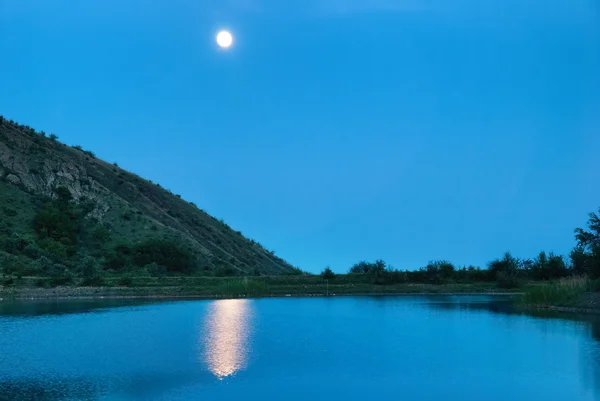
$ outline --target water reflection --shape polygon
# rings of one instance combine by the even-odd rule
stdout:
[[[96,400],[99,395],[98,386],[91,381],[75,378],[56,377],[52,379],[27,379],[4,382],[0,381],[0,401],[18,400],[23,401],[53,401],[62,400],[67,401],[74,400]]]
[[[167,302],[169,300],[143,299],[108,299],[75,299],[71,300],[67,299],[29,300],[8,300],[0,301],[0,317],[5,316],[32,317],[47,315],[63,315],[79,313],[102,312],[106,312],[111,308],[149,305]]]
[[[205,336],[205,360],[211,372],[220,379],[230,376],[246,366],[249,349],[249,339],[251,330],[250,321],[252,313],[252,301],[243,299],[225,300],[214,301],[210,306],[204,330]]]
[[[584,388],[592,392],[596,398],[600,400],[600,315],[570,313],[545,310],[527,310],[516,308],[509,298],[472,296],[436,296],[428,298],[421,306],[439,311],[454,312],[454,311],[492,313],[507,316],[520,316],[540,319],[536,323],[538,333],[564,334],[569,337],[581,338],[582,340],[575,351],[579,360],[580,372],[579,376],[583,382]],[[593,341],[584,341],[589,337]],[[506,322],[514,323],[513,319]]]

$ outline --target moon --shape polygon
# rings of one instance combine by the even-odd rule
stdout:
[[[233,37],[231,33],[227,31],[223,30],[217,33],[216,40],[217,44],[222,48],[225,49],[230,48],[233,43]]]

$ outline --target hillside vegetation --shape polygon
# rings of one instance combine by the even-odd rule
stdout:
[[[300,272],[255,241],[245,238],[242,234],[157,184],[96,158],[93,152],[60,143],[56,134],[49,135],[0,117],[0,274],[13,277],[32,276],[51,277],[58,283],[94,283],[109,275],[133,275],[156,276],[191,274],[210,276],[262,275],[292,274]]]

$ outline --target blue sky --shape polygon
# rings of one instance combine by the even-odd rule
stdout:
[[[341,273],[356,261],[381,258],[398,268],[419,268],[434,258],[481,266],[508,250],[521,257],[533,256],[542,249],[566,254],[573,245],[573,232],[600,204],[600,5],[594,0],[356,0],[286,1],[270,0],[174,1],[106,0],[101,2],[0,0],[0,114],[47,132],[55,132],[66,144],[79,144],[107,160],[170,188],[301,268],[315,273],[328,264]],[[220,28],[231,29],[237,42],[226,52],[218,50],[213,38]]]

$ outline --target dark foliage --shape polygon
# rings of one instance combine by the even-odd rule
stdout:
[[[376,262],[372,263],[362,261],[354,265],[350,268],[349,273],[360,274],[375,273],[379,273],[383,272],[387,268],[385,262],[381,260],[377,260]]]
[[[72,197],[68,189],[64,187],[57,187],[55,193],[57,198],[53,201],[46,202],[36,215],[33,222],[33,227],[35,231],[41,239],[50,239],[67,246],[77,244],[77,236],[80,231],[83,214],[76,206],[71,203]]]
[[[326,267],[322,272],[321,275],[324,279],[329,280],[331,280],[335,278],[335,274],[334,273],[331,269],[330,267]]]
[[[577,247],[571,254],[571,260],[575,268],[579,271],[584,271],[592,278],[600,278],[600,208],[598,213],[590,213],[588,221],[588,231],[580,228],[575,229],[576,239],[578,243]]]
[[[139,266],[144,266],[153,262],[165,267],[168,272],[177,273],[188,273],[194,268],[194,259],[192,254],[185,249],[170,241],[162,239],[151,239],[141,244],[137,245],[133,251],[133,262]]]

